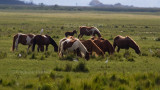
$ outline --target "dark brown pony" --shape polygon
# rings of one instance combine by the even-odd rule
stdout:
[[[14,34],[13,40],[12,51],[14,51],[16,47],[16,50],[18,50],[18,44],[21,43],[23,45],[28,45],[28,47],[27,51],[28,53],[30,46],[31,48],[32,43],[32,39],[33,39],[35,35],[33,34],[25,34],[19,33],[15,35]]]
[[[95,52],[96,52],[97,56],[98,55],[104,56],[104,52],[91,40],[81,40],[82,43],[87,49],[90,53]]]
[[[95,27],[91,27],[81,26],[80,29],[80,35],[79,33],[78,38],[82,38],[83,35],[92,36],[90,35],[95,36],[97,33],[98,37],[101,37],[100,31]]]
[[[134,49],[137,54],[140,54],[141,52],[139,48],[139,47],[134,40],[127,36],[125,37],[119,35],[114,38],[114,42],[113,45],[115,50],[116,46],[118,47],[117,52],[121,51],[119,50],[122,49],[129,49],[129,47],[133,49]]]
[[[93,39],[93,41],[104,53],[107,52],[111,55],[112,54],[114,53],[114,49],[112,45],[109,41],[102,38],[91,38],[92,41]]]
[[[65,32],[65,37],[70,36],[75,36],[73,35],[78,33],[76,32],[78,31],[74,30],[71,32]]]
[[[44,49],[43,46],[46,45],[46,51],[48,51],[48,47],[50,43],[54,48],[54,51],[57,52],[58,52],[58,45],[56,43],[50,36],[46,35],[36,35],[33,40],[32,52],[33,51],[34,51],[36,43],[38,46],[38,48],[43,50]],[[38,51],[39,51],[39,50],[38,49]]]

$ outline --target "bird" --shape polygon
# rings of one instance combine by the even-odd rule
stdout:
[[[150,48],[149,51],[150,53],[154,53]]]
[[[107,59],[105,62],[107,65],[108,61],[108,56]]]
[[[42,35],[43,31],[43,29],[41,29],[40,35]]]
[[[18,56],[21,57],[23,55],[19,54]]]

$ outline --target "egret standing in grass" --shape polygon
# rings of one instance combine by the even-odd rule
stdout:
[[[43,31],[43,29],[41,29],[40,35],[42,35]]]

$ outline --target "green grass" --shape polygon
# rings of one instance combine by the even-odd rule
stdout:
[[[160,89],[159,85],[160,85],[160,57],[160,44],[159,40],[160,32],[160,15],[158,14],[147,12],[148,13],[138,12],[133,13],[115,12],[94,12],[96,11],[89,12],[67,11],[69,12],[61,11],[43,11],[39,10],[19,11],[9,11],[5,10],[7,11],[0,12],[0,75],[0,89],[4,90],[8,90],[16,89],[14,90],[31,89],[39,89],[46,90],[55,89],[62,90],[66,89],[79,90],[95,90],[104,89],[102,90],[111,89],[127,89],[125,90],[131,89],[135,90],[146,89]],[[96,26],[100,30],[103,37],[113,43],[113,38],[117,35],[129,36],[135,40],[138,44],[142,52],[142,55],[138,55],[131,49],[128,50],[130,51],[120,50],[120,53],[116,53],[111,56],[105,55],[105,58],[99,57],[93,57],[88,61],[82,58],[77,58],[79,59],[78,63],[71,60],[74,55],[66,56],[66,58],[62,59],[57,56],[59,55],[52,50],[54,49],[50,44],[49,51],[44,53],[35,51],[34,53],[31,52],[27,55],[27,46],[19,45],[18,51],[12,52],[11,49],[13,37],[18,32],[24,33],[28,33],[39,34],[41,29],[44,28],[44,34],[50,35],[58,43],[61,38],[63,38],[66,31],[79,30],[79,26],[85,26]],[[83,39],[89,39],[90,37],[84,35]],[[109,61],[106,65],[105,61],[108,57]],[[23,57],[18,57],[19,52]],[[149,51],[151,49],[153,53]]]

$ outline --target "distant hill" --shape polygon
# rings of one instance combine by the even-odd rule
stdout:
[[[13,0],[0,0],[0,4],[15,5],[33,5],[33,3],[32,2],[28,3],[23,2],[25,1]]]
[[[98,0],[92,0],[89,4],[90,6],[103,7],[124,7],[122,8],[128,7],[126,8],[130,7],[134,7],[133,6],[123,5],[121,3],[117,3],[113,5],[109,4],[104,4]]]

